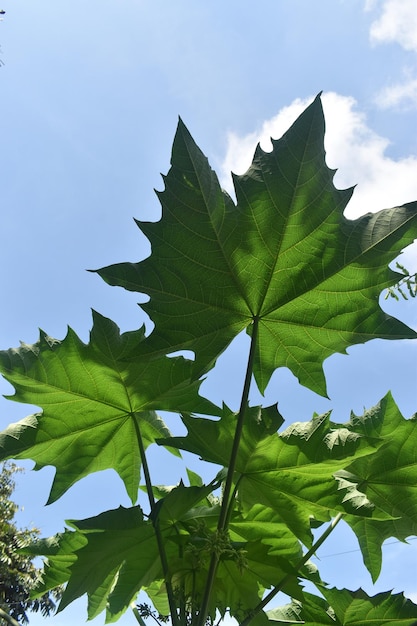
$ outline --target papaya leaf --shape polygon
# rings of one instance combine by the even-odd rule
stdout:
[[[360,589],[356,591],[350,591],[346,589],[340,590],[335,588],[329,589],[322,587],[321,591],[333,610],[336,618],[342,625],[362,626],[366,624],[370,626],[378,626],[382,623],[386,626],[412,626],[417,617],[417,606],[410,600],[404,597],[403,593],[395,594],[388,592],[380,593],[374,596],[370,596]]]
[[[370,520],[360,520],[346,516],[345,520],[351,525],[359,540],[365,564],[374,580],[378,577],[381,566],[381,547],[384,540],[390,537],[395,537],[403,541],[409,536],[417,534],[417,452],[415,442],[417,438],[417,415],[407,420],[402,416],[391,394],[389,392],[377,405],[365,413],[364,419],[359,420],[354,414],[351,418],[359,430],[371,436],[378,436],[383,443],[373,455],[354,460],[346,469],[335,473],[338,480],[364,494],[377,507],[393,518],[384,521]]]
[[[153,526],[150,520],[145,520],[138,506],[128,509],[121,507],[84,520],[67,522],[75,529],[35,546],[30,553],[47,555],[49,561],[39,593],[56,585],[68,582],[59,607],[60,611],[83,594],[88,594],[88,615],[91,620],[107,607],[107,622],[117,621],[140,590],[151,588],[162,576],[158,547]],[[285,576],[290,575],[283,591],[302,600],[303,596],[296,571],[286,555],[271,554],[270,548],[256,539],[248,541],[218,540],[215,531],[216,518],[211,519],[213,527],[204,524],[204,532],[187,535],[185,528],[192,525],[192,511],[188,511],[181,538],[170,526],[181,513],[180,499],[197,500],[205,496],[200,488],[189,487],[190,493],[183,495],[184,486],[175,499],[176,514],[172,514],[172,498],[167,495],[170,525],[161,513],[160,520],[166,528],[164,540],[169,561],[170,576],[175,590],[195,599],[203,592],[208,561],[213,550],[219,550],[220,563],[210,610],[215,616],[216,610],[225,611],[230,608],[233,615],[242,617],[259,601],[263,590],[280,583]],[[199,522],[199,510],[195,509],[195,519]],[[203,528],[198,522],[196,529]],[[160,588],[159,595],[165,597]]]
[[[406,539],[412,535],[417,537],[417,523],[410,527],[410,523],[401,519],[383,520],[345,516],[345,520],[356,534],[362,554],[364,563],[372,577],[374,583],[379,576],[382,564],[382,545],[385,540],[393,537],[406,543]]]
[[[361,590],[355,591],[320,588],[327,601],[307,592],[302,603],[296,600],[287,605],[267,612],[269,620],[278,624],[287,625],[300,623],[309,626],[361,626],[365,624],[371,626],[379,626],[383,624],[387,626],[413,626],[417,615],[417,606],[401,594],[381,593],[371,597]]]
[[[48,591],[53,589],[66,583],[70,577],[71,567],[76,560],[76,555],[77,551],[86,545],[87,541],[86,537],[68,530],[63,533],[60,533],[52,537],[35,541],[20,550],[24,553],[33,556],[42,556],[47,558],[45,564],[43,577],[32,593],[32,597],[37,598],[41,596]]]
[[[241,512],[237,512],[232,517],[229,528],[231,538],[237,541],[259,541],[269,547],[269,554],[275,554],[285,558],[294,564],[298,562],[302,555],[301,544],[276,512],[269,508],[260,504],[256,504],[243,515]]]
[[[64,341],[57,341],[42,333],[39,342],[33,345],[22,345],[19,349],[0,352],[0,367],[6,379],[15,386],[16,392],[12,399],[42,407],[44,412],[11,425],[0,436],[0,458],[29,458],[35,460],[37,469],[49,465],[56,466],[56,474],[48,502],[56,500],[74,483],[90,473],[110,468],[116,469],[123,481],[133,504],[137,499],[141,462],[137,433],[139,427],[145,449],[158,438],[169,435],[169,431],[153,409],[173,411],[192,409],[207,413],[216,413],[217,409],[207,400],[198,395],[199,382],[190,382],[192,362],[181,357],[170,358],[164,357],[151,361],[139,358],[134,362],[126,362],[123,356],[144,342],[143,329],[122,334],[114,323],[95,312],[89,345],[85,345],[70,328]]]
[[[247,412],[246,422],[236,460],[239,500],[245,515],[256,505],[260,504],[278,515],[280,523],[287,526],[287,531],[306,545],[311,545],[311,516],[323,522],[338,510],[360,515],[371,516],[379,514],[363,493],[354,498],[339,487],[333,475],[348,466],[353,458],[374,454],[378,446],[384,444],[376,433],[356,432],[356,423],[336,424],[331,422],[329,413],[314,417],[311,421],[294,423],[279,435],[276,431],[283,421],[275,407],[264,408],[250,407]],[[227,464],[232,447],[236,420],[236,415],[225,406],[219,421],[183,415],[183,421],[188,431],[187,436],[162,439],[158,442],[191,452],[212,463]],[[383,519],[390,516],[382,513]],[[279,522],[276,516],[273,523]]]
[[[311,520],[326,521],[337,512],[341,511],[359,515],[369,516],[378,515],[373,505],[364,497],[359,500],[352,501],[346,498],[343,490],[339,489],[333,474],[347,466],[353,457],[374,454],[377,443],[374,439],[366,440],[350,430],[349,425],[331,424],[328,414],[313,417],[311,422],[293,424],[280,435],[262,440],[245,466],[240,469],[241,475],[239,482],[239,497],[244,510],[248,510],[255,504],[259,503],[270,508],[278,514],[291,532],[307,546],[311,547]]]
[[[173,525],[194,507],[207,498],[207,497],[213,490],[217,489],[220,485],[216,480],[208,485],[187,487],[181,484],[175,487],[163,498],[157,502],[150,516],[155,523],[157,520],[161,527]]]
[[[165,584],[163,580],[155,580],[148,586],[144,589],[146,592],[156,610],[160,615],[167,616],[170,614],[169,602],[167,597]]]
[[[250,334],[253,321],[257,319],[259,331],[254,370],[259,389],[264,391],[274,370],[279,367],[288,367],[302,384],[323,395],[327,392],[321,363],[334,352],[344,353],[348,346],[376,338],[395,339],[416,337],[417,333],[379,309],[378,298],[381,290],[393,284],[399,275],[388,268],[388,264],[417,236],[417,202],[348,220],[343,214],[353,190],[337,190],[333,183],[334,172],[325,163],[323,110],[318,96],[279,141],[274,139],[272,152],[264,152],[258,145],[251,168],[243,176],[234,176],[237,205],[220,187],[217,177],[181,120],[174,140],[170,170],[164,179],[165,189],[158,194],[162,207],[162,219],[156,223],[137,223],[152,244],[152,255],[139,263],[121,263],[96,270],[106,282],[150,296],[150,301],[141,305],[155,323],[155,329],[141,349],[147,354],[171,353],[183,349],[194,350],[196,375],[208,369],[236,335],[245,329]]]
[[[213,420],[191,416],[186,414],[182,414],[182,420],[188,432],[185,437],[160,438],[158,444],[186,450],[200,456],[203,460],[221,465],[227,465],[230,459],[237,419],[237,413],[230,410],[227,406],[223,406],[220,420]],[[244,465],[260,441],[267,437],[274,435],[284,420],[277,410],[276,406],[262,408],[258,407],[247,407],[245,427],[240,444],[238,454],[238,466]]]
[[[327,625],[338,626],[344,626],[341,622],[336,620],[332,610],[324,599],[309,593],[305,593],[303,602],[296,600],[292,600],[289,604],[267,611],[268,620],[284,625],[301,624],[307,626],[323,626]]]
[[[125,508],[121,507],[84,520],[68,522],[75,530],[67,533],[76,538],[81,537],[85,543],[80,548],[74,551],[70,542],[61,545],[56,556],[48,556],[54,572],[57,559],[73,559],[67,585],[59,606],[60,612],[71,602],[84,594],[89,594],[89,618],[93,619],[107,604],[110,621],[115,621],[128,608],[130,603],[142,587],[161,576],[160,558],[153,526],[148,520],[144,520],[140,507]],[[48,570],[46,576],[46,585],[50,574]]]
[[[224,544],[220,550],[215,542],[206,541],[202,544],[201,549],[185,550],[182,558],[178,557],[170,562],[170,567],[173,573],[173,584],[174,588],[182,589],[186,596],[195,598],[197,605],[203,594],[211,550],[218,549],[219,563],[209,607],[209,614],[214,618],[218,610],[223,616],[227,610],[240,621],[259,603],[265,590],[280,583],[288,575],[288,580],[284,588],[285,592],[297,598],[303,598],[303,592],[298,580],[297,572],[289,561],[282,557],[270,554],[268,547],[257,541]],[[214,541],[217,536],[212,535]]]

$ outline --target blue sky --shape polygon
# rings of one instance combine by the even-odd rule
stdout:
[[[218,173],[224,186],[230,190],[230,170],[240,173],[247,168],[257,141],[280,136],[308,102],[322,89],[328,132],[326,139],[328,165],[339,169],[334,182],[340,187],[358,184],[347,217],[417,199],[417,11],[414,0],[261,0],[256,4],[243,1],[152,0],[30,2],[3,0],[4,20],[0,23],[2,136],[0,196],[2,210],[0,349],[37,341],[39,327],[54,337],[63,338],[68,324],[86,341],[91,324],[90,307],[115,320],[124,331],[138,327],[145,319],[138,308],[136,295],[106,286],[98,276],[84,271],[121,261],[136,261],[148,254],[149,246],[131,219],[159,219],[159,206],[153,188],[162,189],[160,173],[168,171],[171,146],[179,114]],[[330,401],[299,387],[289,371],[277,370],[266,392],[266,403],[279,401],[281,411],[288,420],[309,419],[313,413],[334,408],[334,418],[342,421],[376,403],[390,388],[406,418],[416,411],[417,343],[375,341],[330,358],[326,363]],[[39,472],[25,472],[14,497],[24,508],[20,515],[21,524],[36,524],[45,536],[61,530],[65,519],[86,517],[120,504],[129,505],[120,480],[111,472],[95,475],[78,484],[57,503],[44,508],[54,471],[50,467]],[[344,530],[322,548],[323,577],[341,587],[373,589],[351,532]],[[403,590],[417,602],[417,541],[409,545],[389,544],[380,580],[374,590]],[[201,388],[212,400],[237,406],[243,373],[236,365],[244,360],[245,340],[237,340]],[[417,328],[415,303],[387,301],[383,308]],[[51,620],[54,626],[85,623],[85,599]],[[32,411],[25,406],[0,399],[0,428]],[[170,482],[176,470],[163,459],[154,481]],[[415,247],[402,257],[410,270],[417,270]],[[128,613],[119,623],[127,626],[137,622]],[[45,621],[35,615],[30,622],[35,626]],[[10,393],[10,386],[2,382],[1,393]],[[346,552],[341,561],[332,554]],[[224,386],[225,373],[232,381]]]

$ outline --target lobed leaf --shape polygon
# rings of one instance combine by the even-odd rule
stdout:
[[[378,626],[382,623],[386,626],[412,626],[417,617],[417,606],[402,594],[393,594],[389,592],[380,593],[374,596],[370,596],[360,589],[355,591],[322,588],[321,591],[333,610],[337,619],[339,619],[341,624],[350,624],[359,626],[365,624],[372,626]]]
[[[392,518],[384,521],[370,520],[360,520],[346,516],[346,521],[351,525],[359,540],[365,564],[374,580],[378,577],[381,566],[381,547],[384,540],[390,537],[395,537],[402,540],[417,533],[417,451],[415,443],[417,439],[417,415],[407,420],[402,416],[391,394],[389,392],[377,405],[365,413],[364,417],[359,419],[354,414],[351,418],[357,429],[368,436],[378,436],[383,444],[372,456],[355,459],[345,470],[337,473],[335,477],[346,485],[351,485],[366,496],[373,504]]]
[[[293,601],[288,605],[267,612],[269,620],[278,624],[287,625],[300,623],[309,626],[365,626],[382,626],[414,626],[417,615],[417,606],[401,594],[381,593],[371,597],[361,590],[355,591],[320,588],[326,600],[306,592],[304,602]]]
[[[186,450],[199,456],[206,461],[224,466],[229,464],[238,414],[224,405],[219,420],[215,420],[183,414],[182,420],[188,431],[185,437],[181,436],[159,439],[158,444]],[[239,467],[245,464],[260,441],[271,436],[275,436],[278,429],[284,421],[276,406],[262,408],[258,407],[247,407],[245,419],[245,425],[239,447],[237,465]]]
[[[359,497],[353,498],[340,488],[334,477],[335,473],[347,467],[354,458],[374,454],[378,446],[383,443],[375,432],[368,433],[356,430],[356,422],[351,421],[346,425],[331,423],[329,413],[314,417],[311,421],[294,423],[279,435],[276,431],[283,421],[275,406],[266,409],[251,406],[247,411],[245,426],[237,455],[236,466],[239,502],[246,517],[255,505],[261,505],[274,514],[274,522],[287,526],[287,531],[307,545],[311,545],[311,518],[326,522],[337,510],[357,515],[391,517],[375,510],[375,506],[361,493]],[[233,443],[237,415],[224,406],[220,420],[216,421],[205,418],[197,418],[184,415],[182,419],[188,431],[185,437],[166,438],[158,442],[192,452],[207,461],[223,465],[228,464]]]
[[[417,236],[417,202],[349,220],[343,214],[353,190],[337,190],[333,183],[334,172],[325,164],[324,119],[320,100],[318,96],[279,141],[273,141],[273,151],[267,154],[258,145],[251,168],[242,176],[234,176],[237,204],[220,187],[217,177],[181,120],[174,140],[170,170],[164,179],[165,190],[158,194],[162,207],[162,218],[158,223],[137,223],[152,245],[152,255],[139,263],[121,263],[98,270],[99,275],[110,284],[149,295],[151,300],[142,306],[157,326],[142,349],[147,354],[160,354],[188,348],[196,353],[196,374],[209,368],[236,335],[245,329],[250,333],[254,320],[258,321],[258,338],[254,369],[258,385],[263,392],[274,370],[279,367],[288,367],[302,384],[321,394],[327,394],[322,364],[332,353],[345,351],[348,346],[375,338],[396,339],[417,337],[415,332],[380,309],[378,299],[381,290],[394,283],[399,275],[388,268],[388,264]]]
[[[361,550],[364,563],[372,577],[373,583],[377,580],[381,571],[382,561],[382,544],[389,538],[394,537],[404,542],[411,536],[417,536],[417,523],[410,527],[409,521],[401,519],[383,520],[346,516],[344,519],[351,527],[357,537]]]
[[[122,334],[114,323],[95,312],[89,345],[85,345],[70,328],[64,341],[57,341],[42,333],[39,342],[31,346],[23,344],[19,349],[0,352],[0,367],[6,379],[15,386],[16,393],[11,399],[43,407],[44,412],[11,425],[0,436],[0,458],[29,458],[35,460],[37,469],[49,465],[56,466],[56,473],[48,502],[56,500],[74,483],[90,473],[110,468],[115,469],[123,480],[132,502],[136,501],[140,475],[141,459],[138,441],[138,428],[141,433],[145,449],[157,439],[169,435],[169,430],[153,410],[194,410],[213,414],[218,410],[207,400],[198,395],[199,382],[190,382],[192,362],[181,357],[172,358],[162,357],[152,361],[142,358],[129,362],[125,360],[126,354],[139,347],[144,340],[143,329]]]
[[[85,545],[76,552],[76,558],[71,568],[71,573],[58,610],[63,610],[69,603],[86,593],[89,597],[89,619],[94,618],[107,604],[111,622],[118,618],[128,607],[141,588],[162,575],[159,553],[152,524],[144,519],[139,506],[128,509],[121,507],[84,520],[69,522],[75,529],[75,536],[81,535],[87,540]]]

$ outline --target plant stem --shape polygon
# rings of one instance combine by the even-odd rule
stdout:
[[[248,403],[249,393],[253,370],[253,365],[258,332],[259,319],[256,316],[253,321],[250,350],[238,417],[232,449],[225,484],[221,508],[217,528],[217,532],[223,532],[227,530],[229,520],[230,516],[229,505],[232,506],[231,497],[233,486],[234,475],[242,432]],[[207,615],[208,607],[218,565],[218,555],[213,553],[211,557],[204,593],[199,613],[197,626],[204,626]]]
[[[158,520],[153,516],[151,516],[157,542],[165,583],[171,616],[171,621],[174,626],[179,626],[179,620],[177,612],[174,594],[171,582],[169,578],[169,571],[168,562],[162,535],[160,529]],[[153,493],[152,484],[144,446],[140,428],[135,415],[133,415],[133,419],[135,426],[136,434],[141,458],[145,481],[146,488],[150,506],[151,513],[155,511],[155,499]]]
[[[285,576],[276,587],[273,588],[240,624],[239,626],[247,626],[266,605],[282,590],[286,583],[294,577],[294,573],[290,573]],[[327,528],[319,538],[313,545],[311,549],[302,557],[295,567],[295,571],[299,571],[305,564],[315,553],[328,537],[342,518],[343,513],[339,513],[332,521]]]
[[[227,523],[229,503],[233,485],[234,474],[243,428],[248,402],[250,386],[253,372],[253,367],[258,331],[259,318],[255,318],[253,322],[250,350],[241,401],[235,433],[226,479],[218,525],[218,530],[222,531],[227,529]]]

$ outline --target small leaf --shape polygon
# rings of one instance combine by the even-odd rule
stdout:
[[[240,512],[235,514],[232,518],[230,524],[230,530],[231,536],[236,541],[259,541],[269,547],[269,553],[284,557],[295,564],[301,558],[302,554],[301,544],[294,536],[277,512],[261,504],[256,504],[244,514]]]
[[[338,626],[344,626],[341,622],[335,619],[335,616],[325,600],[309,593],[305,593],[303,602],[296,600],[292,600],[291,603],[271,610],[267,612],[268,617],[271,622],[275,622],[282,625],[301,624],[308,626],[323,626],[327,625]]]

